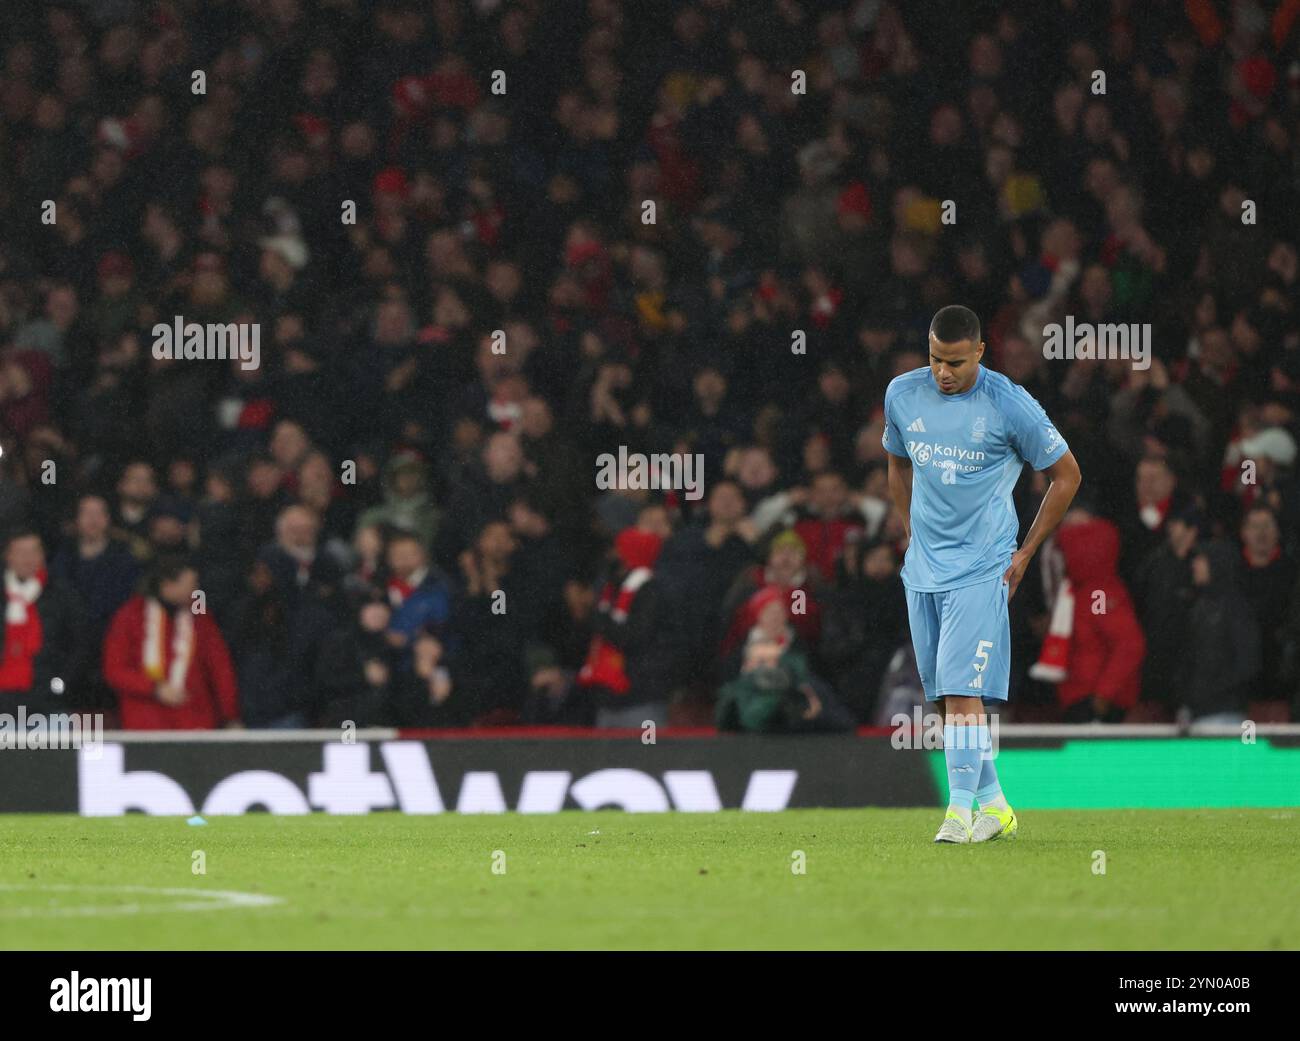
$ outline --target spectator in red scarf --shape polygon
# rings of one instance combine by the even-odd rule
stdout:
[[[1058,685],[1058,698],[1067,721],[1092,721],[1119,722],[1138,700],[1146,641],[1127,589],[1117,572],[1120,544],[1119,532],[1115,525],[1079,507],[1071,510],[1054,538],[1064,558],[1065,573],[1073,596],[1073,612],[1066,678]]]
[[[0,653],[0,699],[11,706],[4,709],[11,712],[18,703],[25,704],[28,714],[65,711],[65,681],[79,671],[78,633],[81,629],[74,602],[59,583],[49,580],[41,537],[33,531],[22,529],[10,535],[4,553],[5,618]]]
[[[182,558],[167,558],[155,566],[146,595],[133,597],[118,610],[110,625],[103,649],[104,678],[118,696],[123,728],[145,730],[188,730],[240,726],[235,673],[227,646],[217,626],[207,613],[195,613],[193,595],[197,591],[198,573]]]
[[[1164,542],[1165,534],[1164,526],[1178,488],[1178,478],[1167,459],[1157,456],[1151,456],[1141,460],[1136,467],[1134,475],[1134,506],[1123,522],[1123,548],[1121,570],[1127,580],[1132,581],[1140,564]]]
[[[632,526],[621,531],[615,541],[615,563],[598,599],[593,637],[586,662],[578,674],[578,686],[592,696],[597,704],[596,725],[604,727],[637,727],[647,720],[666,724],[669,695],[681,656],[674,653],[663,613],[664,602],[653,569],[663,545],[662,536]]]

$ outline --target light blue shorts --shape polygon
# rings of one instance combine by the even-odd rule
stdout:
[[[919,592],[907,589],[910,628],[919,672],[927,701],[935,701],[947,696],[981,697],[987,701],[1006,701],[1008,697],[1011,646],[1008,607],[1008,588],[1000,574],[977,584],[942,592]]]

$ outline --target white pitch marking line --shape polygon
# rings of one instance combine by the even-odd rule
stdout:
[[[132,893],[169,897],[201,898],[182,902],[148,906],[132,903],[114,906],[94,905],[63,907],[0,909],[0,918],[110,916],[178,911],[203,911],[273,906],[283,901],[277,897],[234,891],[124,885],[34,884],[0,884],[0,891],[67,892]]]

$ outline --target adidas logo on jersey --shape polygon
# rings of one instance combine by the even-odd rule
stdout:
[[[927,432],[922,419],[918,417],[907,428],[908,431],[913,432]]]

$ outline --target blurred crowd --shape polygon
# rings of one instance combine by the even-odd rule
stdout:
[[[836,730],[887,722],[920,698],[898,571],[906,543],[887,494],[880,404],[891,377],[926,364],[929,318],[944,303],[968,304],[985,321],[985,361],[1041,401],[1081,463],[1084,491],[1012,601],[1014,718],[1064,721],[1300,719],[1300,493],[1295,476],[1300,417],[1300,1],[1042,0],[948,4],[877,0],[426,0],[54,0],[6,12],[0,63],[0,500],[7,605],[0,662],[0,705],[105,711],[129,728],[666,723],[754,730]],[[153,326],[175,320],[259,326],[260,365],[155,356]],[[705,494],[597,487],[597,456],[620,451],[702,457]],[[1047,358],[1044,327],[1065,321],[1149,325],[1152,361]],[[1026,529],[1045,488],[1027,469],[1015,494]]]

